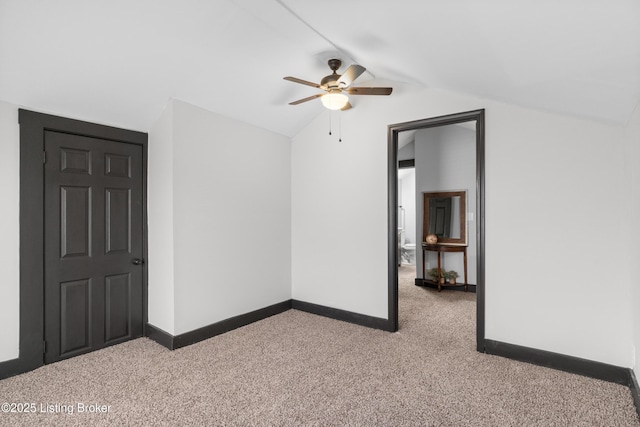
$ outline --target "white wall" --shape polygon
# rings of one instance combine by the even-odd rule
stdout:
[[[8,103],[0,101],[0,144],[2,155],[0,155],[0,192],[2,196],[2,202],[0,206],[0,269],[2,276],[0,283],[0,362],[17,358],[19,354],[19,151],[19,136],[18,107]]]
[[[476,138],[475,131],[456,125],[445,126],[418,130],[415,135],[416,171],[416,201],[417,235],[422,240],[423,232],[423,214],[424,192],[459,191],[464,189],[467,193],[466,207],[467,227],[467,283],[477,284],[476,215]],[[462,253],[441,253],[442,269],[458,271],[459,275],[458,282],[462,282],[464,278],[464,263]],[[437,266],[437,253],[426,252],[426,271]],[[417,259],[417,267],[418,277],[422,277],[422,254],[420,250]]]
[[[221,116],[180,101],[173,101],[173,201],[175,334],[187,332],[209,324],[291,299],[291,175],[290,138]]]
[[[148,208],[148,295],[148,315],[149,323],[171,334],[175,334],[174,279],[174,168],[173,155],[174,151],[173,122],[173,103],[169,102],[164,110],[149,132],[148,155],[148,182],[147,186]]]
[[[633,313],[634,370],[636,377],[640,379],[640,261],[640,220],[640,165],[640,104],[635,111],[625,130],[626,156],[625,170],[632,185],[630,197],[624,199],[626,204],[623,208],[627,211],[631,226],[629,230],[629,240],[631,248],[627,258],[629,266],[628,273],[632,291],[628,309]]]
[[[386,225],[387,217],[386,187],[387,183],[386,160],[387,147],[378,134],[386,135],[386,122],[379,121],[354,123],[350,111],[342,112],[342,142],[335,136],[327,136],[327,110],[294,138],[292,144],[292,295],[294,299],[383,318],[387,318],[387,265]]]
[[[624,161],[621,127],[555,115],[431,89],[408,92],[404,86],[394,83],[394,96],[353,100],[356,107],[344,113],[342,143],[326,135],[326,116],[319,117],[294,138],[292,150],[292,190],[293,298],[374,316],[387,318],[387,125],[481,108],[486,110],[486,338],[628,367],[632,366],[632,316],[628,303],[631,293],[625,254],[631,249],[625,236],[630,224],[624,213],[610,208],[628,195],[631,187],[620,166]]]

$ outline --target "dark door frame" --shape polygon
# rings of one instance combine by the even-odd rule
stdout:
[[[398,157],[398,132],[450,125],[472,121],[476,121],[476,214],[477,230],[476,234],[477,250],[477,274],[476,297],[477,305],[476,338],[477,351],[485,352],[485,243],[484,239],[485,231],[485,167],[484,163],[485,131],[484,109],[471,111],[402,123],[388,125],[388,275],[388,330],[394,332],[398,330],[398,282],[397,225],[398,179],[397,175],[399,166]]]
[[[46,130],[109,140],[125,143],[141,145],[143,153],[143,257],[147,259],[147,148],[148,137],[146,133],[122,129],[19,109],[20,135],[20,333],[19,358],[7,367],[8,372],[3,372],[6,376],[28,371],[43,365],[44,361],[44,207],[44,134]],[[148,270],[146,262],[143,266],[143,335],[148,319]]]

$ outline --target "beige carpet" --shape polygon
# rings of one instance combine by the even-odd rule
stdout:
[[[43,367],[33,372],[0,381],[0,402],[35,403],[37,412],[43,409],[63,411],[71,406],[73,413],[0,414],[0,426],[70,425],[152,425],[217,426],[221,425],[300,426],[639,426],[630,392],[626,387],[475,352],[475,294],[452,291],[439,292],[414,286],[411,271],[403,267],[400,291],[400,331],[394,334],[353,325],[293,310],[194,345],[172,352],[147,339],[139,339],[90,354]],[[109,405],[107,413],[78,413],[78,403],[86,405]]]

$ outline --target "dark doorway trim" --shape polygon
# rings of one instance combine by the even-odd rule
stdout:
[[[48,130],[133,144],[141,145],[143,149],[143,248],[144,258],[147,259],[147,150],[148,134],[106,126],[19,109],[20,135],[20,332],[19,357],[10,364],[10,372],[0,372],[0,375],[8,376],[31,370],[43,365],[44,321],[43,317],[44,291],[43,285],[44,281],[43,251],[44,235],[43,186],[44,132]],[[146,325],[148,318],[147,309],[148,276],[147,263],[143,270],[143,325]]]
[[[485,246],[484,242],[485,228],[485,175],[484,158],[485,134],[484,109],[395,124],[388,126],[388,275],[388,319],[387,330],[394,332],[398,330],[398,314],[397,245],[397,225],[398,221],[396,208],[398,199],[397,188],[397,176],[399,165],[397,152],[398,148],[398,132],[450,125],[472,121],[476,121],[476,172],[477,220],[477,284],[476,288],[477,308],[476,339],[477,351],[485,352]]]

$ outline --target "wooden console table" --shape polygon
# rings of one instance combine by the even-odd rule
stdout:
[[[422,276],[424,281],[426,279],[425,270],[425,254],[429,251],[437,252],[438,266],[438,279],[440,278],[441,266],[441,252],[462,252],[464,260],[464,283],[462,284],[466,293],[468,289],[467,272],[467,246],[439,244],[429,244],[422,242]],[[440,280],[437,280],[438,287],[438,291],[441,291],[442,286],[456,286],[460,284],[450,285],[448,282],[444,284],[440,283]]]

